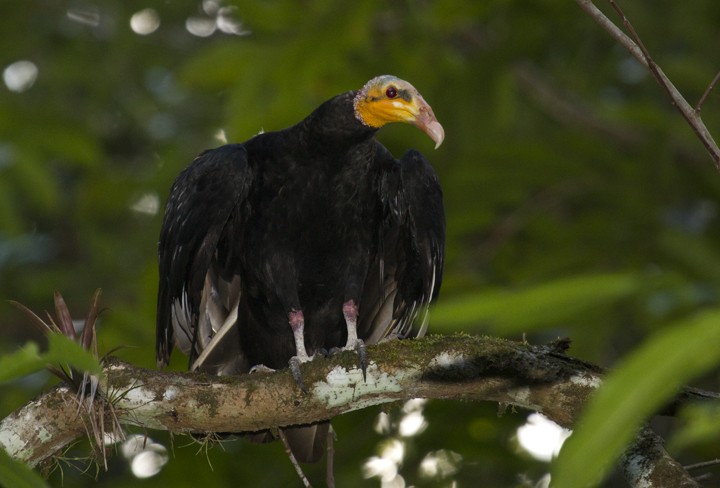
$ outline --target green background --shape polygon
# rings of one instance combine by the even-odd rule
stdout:
[[[448,230],[446,270],[440,301],[431,314],[431,333],[461,331],[541,342],[567,335],[573,339],[572,355],[609,367],[655,334],[718,305],[720,279],[719,176],[705,150],[648,73],[571,1],[551,0],[535,2],[505,0],[377,1],[149,2],[110,0],[101,2],[35,1],[7,3],[0,18],[0,70],[22,59],[38,66],[37,81],[21,93],[0,85],[0,300],[14,299],[37,311],[52,309],[52,291],[61,291],[76,319],[83,317],[95,288],[102,288],[105,308],[98,330],[101,354],[122,345],[115,354],[138,365],[154,368],[154,319],[157,282],[156,247],[164,202],[174,178],[201,150],[219,145],[220,130],[231,141],[243,141],[261,130],[281,129],[298,121],[328,97],[361,86],[374,75],[390,73],[412,82],[433,108],[447,135],[437,152],[428,138],[411,126],[387,126],[377,137],[398,156],[411,146],[423,152],[437,170],[444,189]],[[527,412],[509,412],[498,418],[496,405],[431,401],[425,408],[428,430],[409,440],[401,475],[414,486],[521,486],[523,478],[537,481],[549,467],[517,452],[513,433]],[[259,446],[237,441],[203,452],[187,438],[150,432],[152,438],[172,448],[170,462],[157,477],[135,481],[121,456],[112,457],[108,473],[71,460],[50,476],[51,485],[80,486],[295,486],[298,482],[278,443]],[[627,2],[623,6],[654,57],[693,105],[720,67],[720,11],[715,0]],[[378,479],[363,480],[361,466],[386,439],[371,428],[380,409],[367,409],[335,420],[337,486],[377,486]],[[16,308],[0,301],[0,353],[9,353],[40,337]],[[54,382],[46,374],[36,374],[2,387],[0,415],[6,415]],[[427,452],[445,448],[463,455],[457,473],[441,480],[420,478],[417,467]],[[242,36],[217,30],[208,37],[193,36],[186,27],[188,18],[239,22]],[[717,456],[712,437],[678,444],[676,455],[691,462]],[[141,36],[129,27],[132,15],[151,6],[160,18],[159,29]],[[712,92],[702,113],[711,133],[720,134],[720,93]],[[148,215],[132,208],[142,199],[160,204],[160,212]],[[321,487],[323,466],[312,466],[307,475]],[[717,390],[716,373],[697,383]],[[85,455],[86,445],[67,452],[68,459]],[[171,367],[183,369],[186,360],[176,353]]]

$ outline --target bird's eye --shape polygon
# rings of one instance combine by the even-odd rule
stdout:
[[[386,89],[386,96],[391,99],[396,97],[398,93],[396,88],[393,86],[391,86]]]

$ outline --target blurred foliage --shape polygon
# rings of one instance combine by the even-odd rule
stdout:
[[[681,451],[699,443],[715,443],[720,435],[720,405],[716,404],[689,405],[682,410],[681,417],[685,425],[672,437],[668,443],[668,449],[671,453],[676,454]]]
[[[0,449],[0,485],[15,488],[46,488],[48,485],[38,472],[34,471],[26,464],[11,458],[4,450]]]
[[[634,436],[646,419],[659,410],[687,382],[711,369],[720,362],[720,350],[717,346],[720,342],[720,309],[712,309],[667,328],[646,341],[618,365],[618,369],[610,373],[604,381],[603,387],[591,399],[573,434],[561,451],[553,475],[553,485],[557,488],[573,488],[579,486],[596,486],[602,479],[606,471],[620,456],[624,447]]]
[[[402,125],[385,128],[378,137],[397,155],[414,146],[432,161],[442,179],[448,216],[448,255],[442,295],[430,328],[438,333],[458,329],[542,342],[561,335],[573,338],[572,354],[609,367],[658,332],[679,326],[698,312],[717,306],[720,287],[719,177],[703,148],[648,74],[571,1],[470,0],[341,2],[332,0],[239,2],[216,0],[177,2],[34,0],[6,5],[1,18],[0,65],[4,76],[0,91],[0,298],[16,300],[37,311],[50,307],[53,290],[61,290],[71,309],[83,309],[93,290],[102,286],[107,308],[98,327],[100,353],[126,345],[116,354],[140,366],[154,367],[154,319],[157,279],[155,252],[163,205],[174,176],[203,149],[293,124],[330,96],[360,86],[376,74],[391,73],[411,81],[432,105],[448,136],[437,152],[420,132]],[[465,486],[512,486],[540,478],[549,467],[516,453],[512,438],[525,413],[495,417],[494,406],[432,402],[426,410],[428,429],[408,441],[402,474],[414,486],[442,486],[452,479]],[[691,102],[698,100],[717,71],[720,12],[713,0],[655,0],[621,5],[658,63]],[[185,438],[151,434],[173,448],[170,462],[156,477],[132,482],[149,486],[230,486],[286,486],[298,483],[278,444],[254,445],[239,441],[209,450],[207,462]],[[339,486],[378,486],[378,480],[362,481],[361,465],[384,439],[370,428],[377,409],[337,418],[336,476]],[[121,456],[97,477],[66,466],[51,475],[51,485],[125,487],[133,477]],[[28,341],[41,339],[13,306],[0,304],[1,353],[14,353]],[[447,448],[463,456],[459,471],[446,480],[421,479],[417,469],[426,452]],[[41,373],[3,387],[0,404],[4,416],[50,384]],[[36,67],[38,77],[11,91],[10,68],[24,59]],[[720,136],[720,92],[713,92],[701,112],[711,132]],[[696,461],[718,456],[706,438],[700,443],[683,443],[682,460]],[[160,25],[143,36],[131,29],[131,18],[151,6]],[[718,390],[718,373],[709,373],[700,386]],[[322,466],[308,468],[310,479],[323,480]],[[183,369],[186,360],[176,354],[172,365]],[[82,444],[65,457],[83,454]],[[616,18],[602,1],[597,5]]]
[[[72,367],[82,371],[94,372],[98,375],[102,373],[101,367],[97,359],[75,342],[61,334],[48,334],[48,351],[40,354],[37,343],[32,342],[27,343],[18,351],[0,357],[0,384],[29,374],[45,368],[51,364],[59,363],[63,368],[67,369]]]

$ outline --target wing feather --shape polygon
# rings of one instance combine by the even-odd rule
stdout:
[[[387,164],[380,185],[380,198],[383,203],[384,224],[379,236],[377,265],[370,270],[361,306],[360,330],[368,343],[376,343],[388,337],[412,337],[425,335],[428,323],[428,306],[438,295],[442,278],[445,247],[445,222],[442,192],[437,176],[430,165],[421,154],[415,151],[409,151],[399,160]],[[381,282],[379,290],[372,283]]]
[[[178,177],[174,183],[166,207],[158,248],[160,278],[156,329],[157,337],[156,357],[159,366],[167,365],[174,344],[190,357],[190,365],[195,364],[199,355],[213,343],[213,338],[228,324],[228,317],[237,312],[240,290],[240,278],[226,256],[219,255],[218,249],[231,227],[234,231],[242,225],[249,211],[248,197],[253,183],[253,176],[244,146],[235,143],[202,153]],[[238,246],[237,236],[233,235],[234,243]],[[225,329],[223,336],[230,331]],[[206,359],[212,350],[205,354]]]

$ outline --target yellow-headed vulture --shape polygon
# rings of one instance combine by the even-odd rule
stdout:
[[[423,335],[427,327],[427,305],[440,291],[445,245],[445,222],[442,194],[435,172],[420,153],[410,150],[397,160],[373,135],[386,123],[405,122],[419,127],[439,146],[444,139],[444,130],[419,92],[406,81],[387,75],[374,78],[358,91],[347,92],[329,99],[298,124],[281,131],[262,133],[240,144],[231,144],[203,152],[176,178],[167,203],[159,241],[159,288],[157,322],[157,362],[166,366],[174,344],[190,357],[190,369],[219,375],[245,373],[258,364],[277,369],[311,359],[318,351],[338,348],[357,349],[364,364],[364,343],[375,343],[389,337],[403,338]],[[284,429],[295,456],[304,463],[319,459],[328,424],[321,423],[312,426]]]

